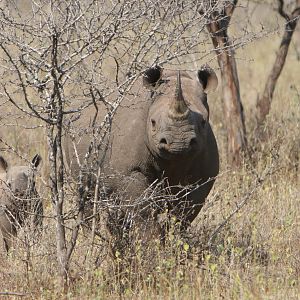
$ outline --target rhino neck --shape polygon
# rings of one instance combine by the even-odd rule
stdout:
[[[172,185],[176,185],[180,184],[185,185],[194,183],[200,179],[200,178],[205,177],[203,172],[199,172],[202,168],[204,172],[206,168],[203,163],[203,159],[206,155],[202,152],[203,153],[197,153],[191,156],[185,156],[179,157],[177,156],[172,159],[164,159],[151,154],[152,158],[152,164],[156,172],[156,179],[168,178],[169,184]]]

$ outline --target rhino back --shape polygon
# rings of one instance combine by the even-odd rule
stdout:
[[[145,145],[145,135],[147,114],[151,101],[144,95],[148,92],[139,84],[134,87],[134,93],[126,97],[121,103],[112,119],[111,130],[101,145],[98,159],[102,161],[102,171],[107,175],[117,175],[115,174],[125,175],[130,173],[132,169],[141,168],[146,164],[147,158],[147,149]],[[95,114],[95,108],[89,107],[82,115],[73,125],[81,130],[81,134],[75,134],[74,140],[68,135],[65,136],[64,149],[67,164],[72,173],[78,176],[80,168],[79,169],[78,159],[82,165],[86,153],[92,139],[93,117]],[[107,110],[104,104],[99,104],[96,126],[99,126],[107,114]]]
[[[139,169],[144,170],[150,157],[146,146],[146,124],[147,114],[149,107],[149,103],[143,99],[137,99],[128,106],[121,107],[115,117],[113,124],[111,136],[111,141],[110,145],[111,149],[110,156],[108,159],[108,165],[114,170],[123,174],[128,174],[134,169]]]

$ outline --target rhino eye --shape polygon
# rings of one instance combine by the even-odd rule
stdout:
[[[206,124],[206,120],[204,118],[201,122],[201,126],[204,128]]]
[[[151,125],[153,130],[155,130],[156,125],[156,121],[152,119],[151,120]]]

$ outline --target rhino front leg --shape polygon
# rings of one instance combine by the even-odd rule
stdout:
[[[113,227],[120,232],[121,236],[128,236],[129,233],[133,231],[138,231],[139,235],[143,236],[143,240],[148,239],[146,238],[154,232],[159,235],[160,230],[158,227],[157,216],[157,212],[154,208],[151,198],[152,189],[149,187],[149,183],[145,175],[142,172],[136,171],[131,172],[131,173],[119,180],[116,190],[118,191],[118,208],[112,212],[115,217],[109,218],[118,224]]]
[[[153,207],[151,199],[152,190],[146,177],[143,173],[138,171],[130,172],[130,175],[125,177],[123,180],[123,189],[124,187],[122,198],[123,196],[125,209],[129,215],[130,214],[133,221],[141,223],[142,222],[147,222],[151,221],[153,214]]]
[[[203,183],[199,187],[192,191],[188,191],[184,189],[181,192],[178,190],[172,192],[179,197],[177,200],[171,203],[169,209],[172,216],[173,214],[180,223],[181,230],[184,231],[190,226],[193,221],[198,215],[204,204],[205,200],[209,193],[213,184],[213,180]]]
[[[111,219],[115,222],[117,222],[116,227],[129,228],[131,223],[137,218],[138,214],[138,206],[140,206],[140,200],[141,196],[147,187],[147,182],[145,176],[140,172],[133,171],[126,175],[118,176],[114,177],[111,185],[114,204],[113,206],[114,208],[110,210],[111,212]]]

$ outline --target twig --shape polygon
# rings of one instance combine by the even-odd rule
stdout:
[[[0,295],[3,296],[14,296],[23,297],[27,295],[27,294],[16,292],[0,292]]]

